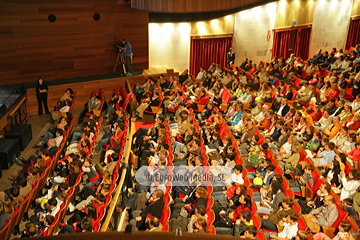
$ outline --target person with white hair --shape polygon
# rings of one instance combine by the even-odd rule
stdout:
[[[269,106],[267,105],[263,105],[262,108],[261,112],[253,119],[257,122],[260,122],[262,120],[266,117],[265,114],[269,109]]]

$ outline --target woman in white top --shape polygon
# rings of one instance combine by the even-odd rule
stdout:
[[[64,104],[65,104],[62,108],[57,111],[53,111],[52,114],[52,121],[49,122],[52,123],[57,122],[60,118],[61,116],[66,117],[66,113],[70,111],[70,107],[72,103],[73,102],[69,99],[65,100]]]
[[[273,181],[270,186],[270,188],[272,195],[272,200],[269,200],[267,197],[268,194],[266,194],[266,196],[261,195],[261,202],[256,201],[255,203],[256,203],[258,211],[258,213],[270,214],[271,211],[277,208],[282,201],[283,203],[284,196],[284,192],[282,188],[282,185],[280,181]]]
[[[300,121],[297,126],[293,129],[293,134],[296,133],[297,135],[301,135],[305,132],[307,123],[306,120],[306,118],[302,117],[301,116]]]
[[[335,58],[339,58],[340,56],[344,56],[343,49],[341,49],[337,52],[336,52],[334,56]]]
[[[350,133],[352,134],[349,134],[347,139],[343,144],[338,146],[338,150],[341,151],[341,152],[346,154],[354,149],[355,149],[356,135],[355,133]]]
[[[355,193],[360,186],[360,170],[356,169],[351,169],[347,179],[345,172],[340,172],[342,187],[341,191],[340,200],[341,201],[353,194]]]

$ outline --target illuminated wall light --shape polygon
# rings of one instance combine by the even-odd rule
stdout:
[[[214,19],[210,21],[210,24],[213,26],[215,26],[219,24],[219,20],[218,19]]]
[[[270,3],[266,5],[266,11],[273,13],[277,11],[276,10],[277,4],[275,3]]]
[[[171,32],[174,28],[174,24],[172,23],[164,23],[162,27],[164,32]]]
[[[161,38],[161,29],[158,23],[149,23],[149,37],[151,41],[159,41]]]
[[[172,23],[165,23],[161,25],[161,30],[159,35],[161,36],[162,40],[167,41],[171,39],[171,35],[174,29],[174,24]]]
[[[197,32],[201,35],[205,34],[207,32],[205,23],[203,22],[197,22],[196,27],[198,31]]]
[[[351,4],[352,4],[350,0],[342,0],[341,3],[341,7],[339,13],[339,15],[344,15],[349,9],[350,8],[351,10]]]
[[[282,14],[286,14],[287,10],[288,2],[286,0],[282,0],[278,2],[279,13]]]
[[[180,37],[181,41],[188,40],[188,36],[190,33],[191,26],[190,24],[192,23],[181,23],[178,25],[178,29]]]
[[[233,21],[233,15],[227,15],[224,19],[225,24],[227,25],[232,23]]]
[[[190,28],[190,23],[188,23],[182,22],[184,23],[179,23],[178,28],[180,31],[188,31]]]
[[[338,0],[330,0],[329,5],[330,3],[329,8],[329,10],[333,11],[337,11],[339,7],[340,8],[344,8],[343,7],[345,8],[345,6],[343,6],[343,2],[341,0],[341,6],[339,6],[339,4]]]
[[[218,32],[219,30],[219,21],[218,19],[214,19],[210,21],[210,27],[212,30],[212,32]]]
[[[250,13],[249,10],[243,10],[245,11],[241,11],[240,14],[241,17],[245,18],[249,17]]]
[[[204,27],[205,25],[205,23],[203,22],[197,22],[196,25],[198,28]]]
[[[260,8],[262,7],[256,7],[252,9],[251,10],[252,14],[256,16],[256,15],[261,14],[262,9]]]
[[[232,20],[232,16],[234,15],[229,15],[225,16],[225,18],[226,21],[231,21]]]

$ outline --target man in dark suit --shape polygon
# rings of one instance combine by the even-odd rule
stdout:
[[[277,115],[284,117],[290,109],[291,108],[287,105],[287,101],[289,101],[285,98],[283,98],[281,102],[281,104],[279,108],[278,110],[277,108]]]
[[[229,51],[227,54],[227,66],[230,70],[231,65],[233,65],[235,61],[235,53],[233,49],[231,47]]]
[[[148,204],[148,206],[144,209],[142,211],[138,210],[133,211],[132,216],[133,214],[134,219],[131,220],[130,223],[134,228],[134,230],[146,230],[146,226],[145,222],[146,218],[149,214],[152,216],[156,217],[159,219],[161,218],[161,214],[164,207],[164,194],[163,190],[157,189],[150,198]]]
[[[344,109],[345,102],[344,100],[340,100],[338,103],[338,106],[336,107],[330,112],[332,117],[338,116]]]
[[[146,110],[152,112],[151,106],[152,107],[158,107],[160,100],[159,93],[155,91],[154,90],[153,95],[151,98],[146,98],[148,99],[143,100],[144,102],[140,104],[140,105],[136,110],[138,114],[138,120],[142,119],[144,111]]]
[[[318,64],[325,63],[326,60],[329,56],[328,51],[325,51],[323,55],[318,58]]]
[[[285,77],[285,73],[282,77],[283,77],[283,82],[288,85],[292,84],[293,86],[295,81],[294,77],[294,73],[293,72],[289,72],[288,75],[287,73]]]
[[[269,139],[271,141],[278,141],[278,140],[281,135],[281,130],[284,124],[284,121],[282,120],[277,120],[275,127],[275,129],[272,135],[271,134],[269,138],[266,139]]]
[[[57,148],[56,143],[54,139],[51,139],[49,140],[47,145],[48,145],[49,156],[52,157],[57,153],[58,149],[58,146]]]
[[[241,69],[244,69],[248,63],[248,58],[244,58],[244,60],[240,66]]]

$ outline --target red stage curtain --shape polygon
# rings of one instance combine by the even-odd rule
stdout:
[[[289,47],[292,29],[287,29],[283,30],[275,30],[274,32],[274,36],[272,53],[272,57],[276,56],[279,58],[284,57],[286,60],[289,56],[288,51]]]
[[[346,45],[345,49],[348,50],[352,47],[355,47],[356,45],[356,44],[360,43],[360,18],[355,18],[357,19],[351,19],[348,32],[347,38]]]
[[[224,37],[217,37],[195,38],[191,38],[190,61],[190,73],[194,76],[196,76],[198,72],[200,67],[204,67],[206,71],[212,63],[220,64],[222,67],[226,67],[226,55],[229,50],[232,46],[232,36],[228,36]]]
[[[296,39],[294,51],[295,56],[305,60],[306,59],[308,59],[309,50],[310,38],[311,31],[311,27],[306,27],[302,28],[299,28],[297,31],[296,35]]]

